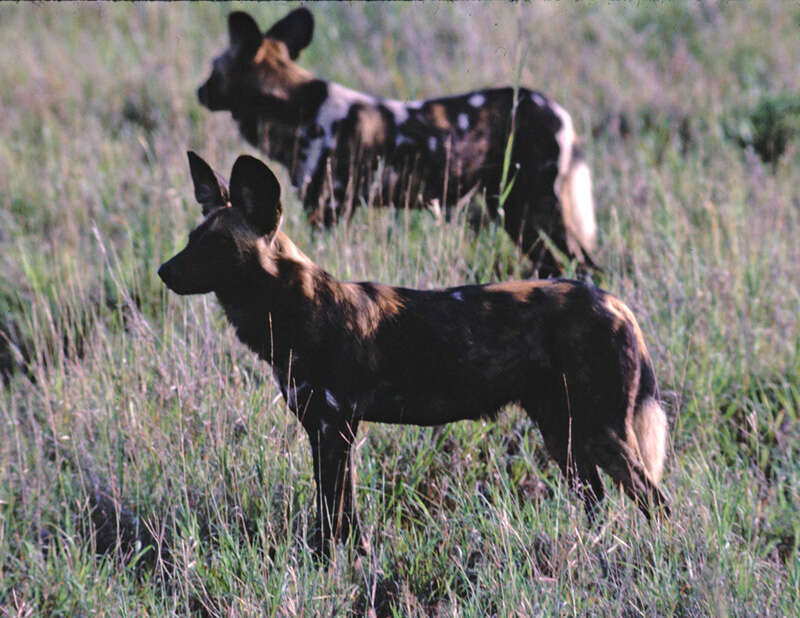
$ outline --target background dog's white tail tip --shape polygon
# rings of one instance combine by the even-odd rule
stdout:
[[[584,160],[573,162],[573,168],[570,172],[568,189],[571,193],[571,203],[575,211],[572,218],[576,233],[584,247],[590,251],[594,251],[597,232],[597,226],[595,217],[591,175],[588,166]]]

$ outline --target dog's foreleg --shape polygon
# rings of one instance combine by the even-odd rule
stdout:
[[[315,551],[326,561],[330,556],[330,540],[347,540],[351,534],[355,535],[358,549],[362,549],[354,489],[354,473],[352,457],[352,449],[357,429],[357,420],[343,420],[339,411],[326,404],[307,411],[303,423],[311,444],[316,488],[317,515],[314,541]]]

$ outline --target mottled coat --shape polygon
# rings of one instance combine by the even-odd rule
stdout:
[[[513,143],[507,182],[512,184],[501,216],[506,230],[544,274],[558,273],[557,261],[546,249],[540,233],[545,232],[561,252],[589,265],[597,236],[590,174],[577,142],[570,115],[558,104],[540,93],[523,88],[496,88],[422,101],[404,102],[372,96],[317,78],[294,62],[313,36],[313,18],[308,10],[300,7],[262,33],[248,14],[236,11],[229,16],[230,47],[214,61],[212,73],[198,91],[199,101],[211,110],[230,110],[246,140],[286,166],[311,218],[329,224],[362,201],[414,208],[437,202],[447,207],[484,192],[490,217],[498,217],[505,149],[513,130]]]
[[[329,536],[346,536],[357,523],[352,481],[351,446],[361,421],[424,425],[436,425],[464,419],[492,418],[507,404],[517,401],[540,428],[549,453],[582,493],[588,512],[605,493],[597,468],[602,467],[649,515],[649,507],[666,503],[657,486],[664,461],[667,435],[666,420],[659,403],[655,376],[641,331],[631,311],[619,299],[590,285],[566,279],[464,286],[440,290],[417,290],[364,282],[340,282],[317,266],[277,229],[281,215],[278,183],[269,169],[253,157],[241,156],[233,167],[229,188],[199,156],[189,154],[196,195],[207,218],[190,234],[188,246],[158,270],[167,287],[180,294],[215,293],[241,340],[270,365],[289,408],[295,413],[310,437],[318,487],[319,542],[325,552]]]

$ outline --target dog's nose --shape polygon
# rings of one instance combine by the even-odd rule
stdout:
[[[158,274],[162,281],[166,284],[169,274],[170,268],[168,263],[163,263],[158,270]]]

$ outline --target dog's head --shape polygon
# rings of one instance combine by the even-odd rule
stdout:
[[[294,62],[302,51],[312,40],[314,25],[313,16],[308,9],[301,7],[292,11],[276,23],[263,35],[254,19],[246,12],[234,12],[229,15],[228,22],[230,42],[228,48],[213,61],[211,75],[197,92],[200,103],[213,111],[226,110],[236,112],[239,106],[245,105],[257,95],[265,95],[288,101],[293,89],[309,80],[311,76]]]
[[[254,157],[243,155],[237,159],[231,172],[230,185],[201,158],[193,152],[188,152],[196,200],[201,204],[205,218],[190,234],[187,246],[160,267],[158,273],[168,288],[179,294],[199,294],[224,291],[232,286],[243,286],[254,271],[263,270],[279,225],[281,213],[280,186],[275,176],[267,166]]]

